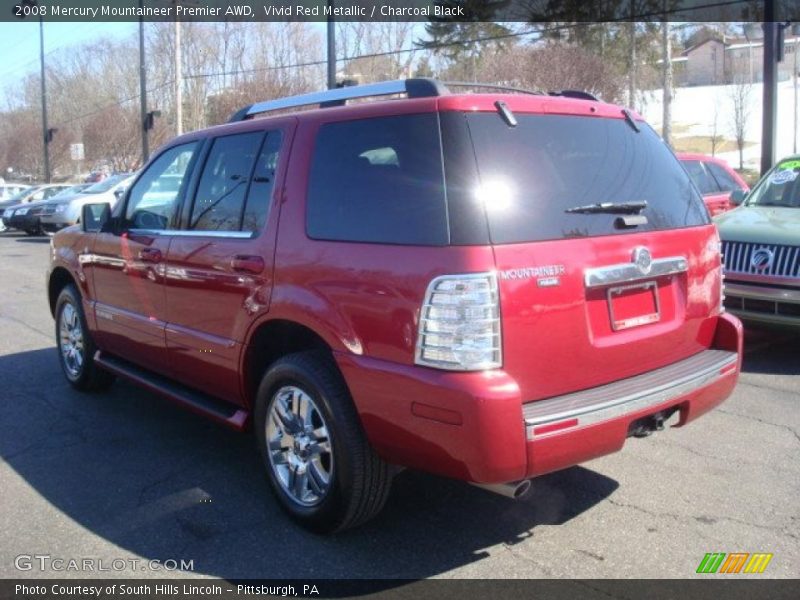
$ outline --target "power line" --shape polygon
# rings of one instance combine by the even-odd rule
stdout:
[[[136,94],[112,103],[107,104],[89,112],[73,117],[67,120],[58,122],[57,125],[63,126],[104,112],[109,109],[124,105],[140,98],[141,94]],[[173,82],[169,81],[146,90],[147,93],[151,93],[169,86]]]
[[[596,24],[592,22],[573,22],[551,27],[539,28],[518,32],[488,36],[484,36],[466,40],[428,44],[422,47],[409,48],[337,58],[336,62],[346,62],[359,59],[393,56],[427,50],[435,50],[450,47],[537,35],[541,36],[550,33],[554,33]],[[679,10],[675,9],[622,16],[604,23],[613,23],[628,22],[634,19],[645,20],[658,20],[677,14],[684,15],[689,12],[728,7],[747,3],[749,0],[720,0],[720,1],[694,6],[690,9]],[[325,65],[328,60],[316,60],[286,65],[279,65],[205,73],[184,75],[184,79],[196,79],[288,69]]]

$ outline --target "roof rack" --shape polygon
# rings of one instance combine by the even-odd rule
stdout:
[[[244,107],[238,111],[230,118],[229,122],[242,121],[262,113],[317,104],[321,107],[343,106],[349,100],[369,97],[404,94],[409,98],[418,98],[444,96],[450,93],[448,87],[465,87],[489,89],[544,96],[544,92],[530,90],[502,85],[471,82],[442,82],[427,78],[409,78],[411,79],[389,81],[362,85],[347,85],[333,89],[255,103]],[[587,92],[573,90],[549,91],[549,96],[560,96],[598,101],[595,96]]]
[[[421,78],[415,78],[344,87],[261,102],[246,106],[235,113],[228,122],[242,121],[261,113],[310,105],[317,104],[327,107],[344,105],[347,100],[377,96],[405,94],[410,98],[432,97],[446,95],[450,92],[443,84],[433,79]]]
[[[535,95],[543,95],[544,93],[540,91],[526,89],[503,85],[493,84],[486,84],[474,82],[450,82],[448,81],[443,84],[448,87],[467,87],[508,91],[519,93]]]
[[[552,91],[548,92],[548,95],[553,96],[559,96],[587,100],[596,101],[600,101],[597,97],[589,92],[577,90],[562,90],[558,91]]]

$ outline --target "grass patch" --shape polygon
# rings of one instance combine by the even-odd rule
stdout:
[[[686,136],[684,137],[674,137],[672,143],[674,150],[680,152],[690,152],[701,153],[710,155],[712,151],[712,140],[710,136]],[[722,138],[717,140],[715,153],[719,153],[736,151],[738,149],[735,140]],[[745,148],[754,145],[752,142],[745,142]]]

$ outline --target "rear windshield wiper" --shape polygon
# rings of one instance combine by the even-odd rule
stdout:
[[[566,213],[573,213],[594,214],[598,213],[619,214],[637,214],[647,207],[647,201],[641,201],[637,202],[611,203],[597,203],[588,205],[572,207],[565,210]]]

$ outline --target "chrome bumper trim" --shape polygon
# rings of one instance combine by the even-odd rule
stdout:
[[[585,287],[590,288],[614,284],[629,283],[643,280],[647,280],[688,271],[688,260],[684,257],[676,256],[653,260],[648,271],[644,272],[634,263],[623,263],[585,270],[584,275]]]
[[[653,371],[587,390],[534,402],[523,405],[523,413],[528,441],[534,438],[534,429],[540,426],[566,420],[577,419],[578,423],[570,427],[583,426],[604,421],[654,406],[692,392],[721,378],[731,366],[736,365],[738,358],[737,353],[721,350],[707,350],[689,358]],[[544,432],[536,437],[549,434]],[[554,435],[563,430],[555,430]]]

